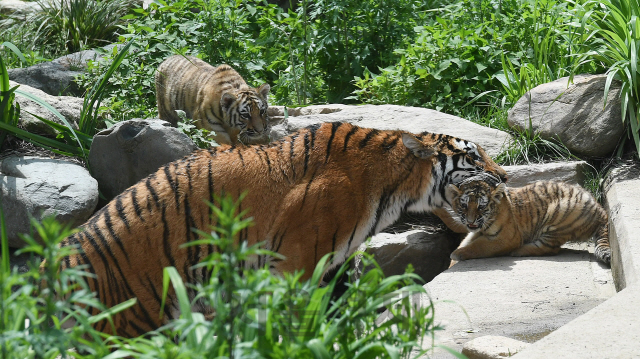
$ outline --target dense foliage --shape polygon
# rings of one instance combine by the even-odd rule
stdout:
[[[227,63],[236,68],[249,84],[256,86],[264,82],[271,84],[270,103],[291,106],[319,103],[386,103],[426,107],[454,114],[508,131],[503,113],[528,90],[540,84],[578,73],[601,73],[610,69],[609,78],[626,82],[624,122],[629,129],[629,135],[640,147],[637,84],[638,10],[637,1],[541,0],[402,0],[394,1],[352,0],[288,1],[285,8],[265,0],[159,0],[144,8],[127,8],[128,14],[115,22],[120,43],[132,41],[132,55],[125,59],[104,88],[106,101],[100,112],[110,121],[157,116],[153,75],[160,62],[174,53],[195,55],[213,64]],[[70,33],[66,40],[44,35],[44,28],[34,32],[35,38],[25,31],[20,32],[13,27],[3,32],[24,52],[28,63],[38,62],[50,46],[34,47],[57,42],[59,48],[69,47],[69,39],[80,38]],[[111,48],[106,58],[92,65],[89,74],[79,81],[86,87],[104,73],[118,52]],[[8,64],[19,65],[18,61],[8,53]],[[530,140],[535,140],[535,134],[523,133]],[[42,24],[56,23],[51,19]]]

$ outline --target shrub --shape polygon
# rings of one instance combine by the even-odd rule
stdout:
[[[38,26],[35,35],[35,42],[41,46],[58,49],[63,49],[70,53],[85,49],[103,46],[112,42],[117,39],[117,33],[118,25],[122,23],[121,18],[129,11],[133,3],[126,0],[37,0],[42,10],[34,14],[28,21]]]

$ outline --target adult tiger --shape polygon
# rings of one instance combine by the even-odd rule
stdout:
[[[199,59],[190,56],[174,55],[165,60],[159,67],[155,75],[156,96],[160,119],[170,122],[175,128],[179,120],[176,110],[183,110],[187,117],[194,120],[197,128],[201,128],[215,132],[210,137],[220,144],[261,144],[269,142],[270,125],[267,114],[268,103],[267,97],[271,87],[266,83],[257,88],[250,88],[244,80],[232,67],[225,65],[214,67]]]
[[[304,268],[307,278],[324,254],[335,252],[333,266],[345,260],[368,237],[377,233],[398,219],[402,211],[424,212],[443,206],[446,186],[485,171],[506,180],[506,172],[493,162],[480,146],[468,141],[441,134],[424,133],[416,135],[400,131],[385,131],[361,128],[347,123],[334,122],[311,126],[270,145],[243,147],[224,146],[198,151],[180,160],[168,164],[119,195],[84,224],[81,231],[64,240],[63,245],[79,245],[84,253],[66,258],[64,262],[67,267],[86,265],[95,278],[88,283],[105,305],[112,306],[133,297],[138,297],[138,303],[131,309],[115,316],[114,321],[117,334],[129,337],[136,336],[159,327],[163,323],[159,318],[163,267],[175,266],[186,282],[197,282],[206,277],[206,273],[189,269],[212,250],[206,247],[180,248],[185,242],[198,239],[192,228],[209,229],[211,211],[205,201],[222,192],[238,197],[244,191],[249,191],[241,204],[254,219],[254,226],[242,231],[240,238],[252,244],[266,240],[266,248],[286,256],[285,260],[269,262],[270,268],[278,273]],[[176,299],[169,297],[164,320],[178,316]],[[269,260],[261,257],[249,265],[261,265]],[[108,333],[109,327],[104,321],[97,328]]]

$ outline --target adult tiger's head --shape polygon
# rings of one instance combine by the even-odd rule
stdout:
[[[248,88],[235,92],[227,92],[223,93],[220,99],[221,110],[228,116],[230,126],[239,130],[238,138],[241,143],[268,143],[271,126],[267,113],[268,103],[267,99],[270,89],[270,85],[266,83],[257,88]]]
[[[431,169],[434,181],[431,191],[424,196],[424,201],[420,201],[409,207],[408,210],[429,210],[434,207],[441,207],[449,200],[445,193],[447,185],[460,183],[467,178],[483,174],[489,174],[503,182],[507,182],[507,175],[504,169],[497,165],[487,154],[482,147],[470,141],[440,134],[425,133],[415,136],[406,132],[402,137],[404,145],[419,158],[429,159],[433,164]]]
[[[498,206],[505,195],[506,185],[494,177],[489,175],[482,175],[469,178],[463,181],[459,185],[451,184],[446,187],[446,195],[451,204],[453,210],[459,217],[462,224],[466,226],[469,231],[474,232],[487,228],[495,221],[497,213]]]

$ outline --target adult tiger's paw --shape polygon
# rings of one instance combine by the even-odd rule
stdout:
[[[457,249],[451,253],[450,258],[451,260],[456,261],[462,261],[468,259],[469,259],[470,256],[468,252],[465,248],[459,248]]]

